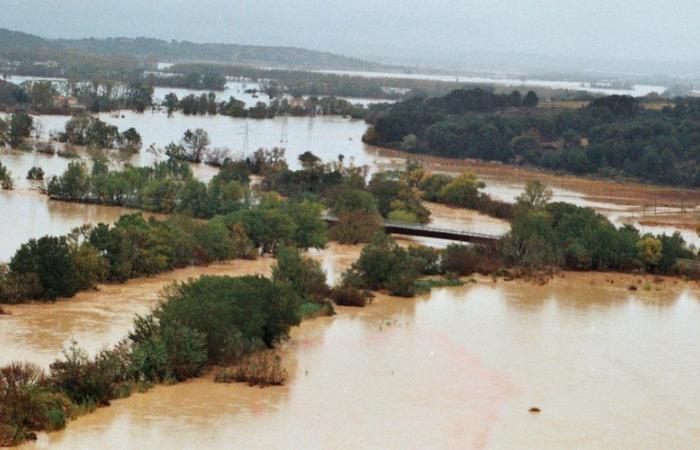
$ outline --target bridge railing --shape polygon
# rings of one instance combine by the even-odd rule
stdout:
[[[502,236],[498,235],[461,230],[427,226],[413,223],[409,223],[389,220],[384,220],[384,227],[388,227],[396,229],[398,233],[401,230],[411,231],[412,230],[424,233],[432,233],[468,237],[478,239],[498,241]],[[337,222],[337,217],[326,213],[323,217],[327,222]]]
[[[476,232],[465,230],[459,230],[444,228],[425,226],[417,224],[385,220],[385,227],[403,228],[404,229],[448,234],[461,235],[487,239],[498,240],[503,236]]]

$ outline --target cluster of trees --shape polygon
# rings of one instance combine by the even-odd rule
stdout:
[[[169,115],[178,110],[187,115],[212,115],[219,114],[234,117],[248,117],[256,119],[272,118],[282,115],[300,116],[333,115],[348,116],[354,118],[364,118],[367,110],[363,105],[355,105],[346,100],[333,97],[310,97],[306,99],[299,97],[290,99],[286,98],[272,100],[269,104],[258,102],[253,106],[246,108],[245,103],[232,97],[227,101],[218,102],[215,95],[212,91],[207,94],[202,93],[198,96],[191,94],[180,99],[172,92],[166,95],[163,104]]]
[[[676,263],[678,259],[695,259],[695,253],[686,244],[680,234],[654,236],[650,234],[642,234],[634,227],[628,224],[618,229],[605,217],[591,209],[560,202],[548,203],[551,193],[539,182],[529,184],[517,203],[511,230],[501,241],[501,253],[507,263],[535,270],[550,268],[561,268],[571,270],[593,270],[640,271],[662,274],[674,274],[677,268]]]
[[[404,170],[397,173],[410,186],[417,190],[422,198],[428,201],[476,210],[498,218],[511,219],[513,215],[513,206],[509,203],[493,199],[487,194],[480,191],[485,187],[485,183],[477,178],[473,173],[467,172],[454,176],[433,173],[418,162],[408,160]]]
[[[77,110],[87,111],[95,113],[120,109],[133,109],[137,111],[143,111],[153,103],[153,85],[139,77],[123,81],[96,79],[89,81],[30,80],[18,85],[0,79],[0,108],[6,111],[27,110],[39,114],[73,114]]]
[[[343,243],[352,243],[367,242],[381,226],[383,218],[391,220],[415,223],[427,223],[430,219],[430,211],[422,205],[418,190],[409,184],[400,171],[375,173],[367,182],[367,168],[345,165],[342,156],[335,162],[324,164],[322,160],[308,151],[299,156],[302,168],[295,171],[289,170],[285,165],[277,170],[267,172],[261,184],[262,189],[278,192],[288,197],[309,197],[320,200],[339,221],[331,230],[332,238]]]
[[[489,273],[499,267],[500,260],[493,250],[478,246],[452,244],[443,249],[418,246],[400,247],[389,235],[379,232],[374,235],[370,243],[363,248],[360,258],[345,272],[339,289],[352,288],[359,290],[387,290],[391,295],[411,297],[419,293],[419,278],[426,276],[444,275],[451,279],[475,273]]]
[[[102,350],[92,358],[75,344],[64,350],[62,357],[51,363],[48,373],[30,363],[14,363],[0,368],[0,446],[12,446],[34,437],[34,431],[62,429],[70,419],[99,405],[108,405],[111,400],[127,396],[154,383],[182,381],[200,375],[207,365],[239,365],[247,355],[274,345],[288,336],[289,330],[300,322],[300,297],[285,284],[259,276],[233,277],[209,277],[170,286],[162,302],[152,314],[135,318],[133,331],[117,345]]]
[[[550,111],[530,109],[517,113],[493,109],[496,102],[482,101],[484,96],[473,91],[458,91],[439,99],[417,98],[398,103],[371,118],[372,125],[363,138],[368,143],[398,148],[409,152],[426,153],[447,157],[472,158],[530,165],[553,170],[563,170],[577,174],[620,175],[673,185],[700,186],[700,167],[697,162],[700,154],[700,99],[676,98],[674,106],[659,110],[643,109],[636,98],[616,95],[594,99],[588,105],[577,110]]]
[[[105,159],[97,158],[93,162],[91,171],[84,162],[78,161],[71,162],[63,175],[51,177],[47,182],[46,192],[52,199],[99,204],[131,207],[159,213],[179,213],[198,218],[210,218],[219,214],[225,214],[244,207],[248,196],[245,184],[248,180],[246,173],[232,170],[222,170],[207,184],[193,178],[189,164],[172,159],[156,163],[151,167],[136,167],[126,164],[121,170],[110,170]]]
[[[32,131],[34,127],[33,119],[30,115],[23,111],[19,111],[10,115],[8,119],[4,120],[0,117],[0,145],[9,145],[12,147],[18,147],[26,138],[30,137]]]
[[[140,135],[133,127],[128,129],[121,133],[117,126],[111,125],[95,117],[86,114],[82,114],[73,117],[66,122],[64,131],[59,134],[58,140],[68,144],[92,147],[99,149],[118,149],[133,153],[137,152],[141,149],[142,143],[142,139]]]
[[[23,244],[0,274],[0,301],[17,302],[35,298],[47,300],[74,295],[78,291],[88,289],[101,281],[124,281],[130,278],[157,273],[179,267],[235,258],[253,258],[259,253],[275,253],[282,247],[291,246],[304,249],[324,247],[327,240],[326,225],[321,216],[322,206],[309,201],[284,201],[277,196],[265,195],[254,205],[249,205],[229,214],[217,216],[208,221],[200,221],[184,216],[170,216],[167,220],[145,219],[139,214],[124,215],[112,226],[102,224],[75,230],[67,236],[35,238]]]
[[[191,89],[220,91],[225,88],[226,81],[226,77],[219,73],[211,71],[200,72],[190,71],[185,73],[169,74],[166,76],[159,76],[151,74],[146,77],[146,81],[151,85],[169,87]]]

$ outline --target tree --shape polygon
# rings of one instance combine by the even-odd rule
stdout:
[[[526,107],[535,107],[539,104],[539,99],[537,95],[534,91],[530,90],[525,96],[522,101],[522,105]]]
[[[329,289],[326,280],[326,275],[319,262],[307,257],[302,256],[297,248],[291,247],[283,247],[278,251],[277,258],[277,264],[273,267],[272,276],[274,281],[289,285],[300,297],[306,301],[321,303],[329,293]]]
[[[642,237],[637,243],[637,248],[639,252],[639,256],[644,265],[648,268],[652,268],[660,262],[662,255],[662,243],[657,239],[648,233]]]
[[[187,152],[188,160],[194,162],[201,162],[204,155],[210,144],[210,139],[208,134],[204,129],[198,128],[193,131],[189,129],[185,131],[182,141],[182,143]]]
[[[545,184],[539,180],[528,180],[526,183],[523,193],[516,198],[516,202],[519,207],[530,209],[542,209],[551,201],[553,194],[552,190]]]
[[[23,139],[30,136],[33,125],[33,118],[23,111],[12,114],[10,121],[8,134],[9,142],[12,147],[16,147],[21,143]]]
[[[443,186],[439,195],[441,201],[449,204],[471,208],[476,208],[479,200],[479,189],[482,189],[485,185],[483,182],[479,181],[473,173],[467,172],[453,178],[450,182]]]
[[[72,297],[79,289],[80,285],[74,259],[69,245],[64,237],[54,237],[46,236],[37,240],[33,239],[22,245],[12,258],[9,265],[10,270],[13,274],[29,281],[35,281],[37,290],[34,295],[45,300],[52,300],[60,296]]]
[[[172,92],[170,92],[165,96],[164,103],[166,107],[168,116],[172,116],[172,113],[177,109],[179,102],[178,98],[176,94]]]

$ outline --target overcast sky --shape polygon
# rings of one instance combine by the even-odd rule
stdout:
[[[462,54],[476,51],[533,53],[550,56],[563,56],[679,60],[700,59],[697,45],[700,41],[700,0],[309,0],[0,0],[0,26],[50,37],[123,36],[143,36],[196,41],[298,46],[352,55],[407,56],[422,57]]]

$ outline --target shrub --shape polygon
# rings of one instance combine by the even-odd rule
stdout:
[[[50,365],[50,378],[53,386],[63,392],[74,402],[78,404],[94,404],[98,405],[107,404],[114,396],[114,378],[112,373],[103,367],[99,360],[91,360],[86,352],[78,347],[75,342],[71,346],[63,350],[63,359],[57,360]]]
[[[205,276],[195,281],[174,285],[170,289],[163,303],[155,313],[161,327],[175,326],[186,326],[205,335],[209,360],[213,363],[220,362],[225,355],[224,349],[233,332],[238,331],[245,341],[261,341],[270,347],[276,342],[287,337],[289,328],[299,323],[299,296],[285,286],[261,277],[248,276],[235,278],[227,277]]]
[[[359,289],[346,285],[340,285],[342,286],[337,286],[331,289],[329,297],[337,304],[341,306],[364,307],[370,302],[372,298],[371,294],[367,291]]]
[[[372,242],[364,247],[359,258],[344,275],[343,283],[357,288],[374,290],[381,289],[387,289],[393,295],[410,297],[415,294],[414,284],[419,274],[420,262],[411,256],[408,252],[397,245],[392,238],[382,233],[378,233],[372,240]]]
[[[478,247],[465,245],[454,244],[450,244],[443,252],[440,265],[442,273],[453,273],[461,276],[468,275],[478,271],[480,267],[480,261],[482,257],[482,253]]]
[[[277,255],[277,263],[272,270],[272,276],[273,280],[283,284],[287,284],[303,299],[318,303],[322,302],[328,294],[329,289],[326,282],[326,275],[319,262],[307,257],[302,256],[297,248],[290,247],[285,247],[280,249]]]
[[[42,168],[38,167],[35,166],[30,169],[27,174],[27,179],[32,180],[43,180],[44,178],[44,172]]]
[[[330,233],[331,239],[343,244],[356,244],[369,242],[376,233],[381,229],[383,221],[380,215],[375,212],[369,212],[358,210],[354,211],[343,212],[338,215],[338,222],[331,228]]]
[[[40,430],[55,430],[65,427],[66,419],[71,416],[72,406],[69,400],[63,394],[53,392],[49,389],[45,375],[39,367],[29,363],[12,363],[0,369],[0,446],[15,445],[32,435],[31,431]]]
[[[214,380],[221,383],[240,382],[244,382],[251,386],[258,386],[262,387],[274,385],[283,385],[287,378],[287,371],[283,368],[281,358],[278,354],[268,351],[264,351],[255,353],[247,357],[233,369],[225,369],[217,373]]]

